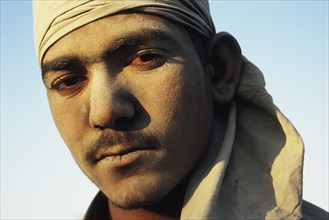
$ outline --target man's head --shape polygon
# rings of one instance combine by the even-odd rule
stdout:
[[[71,31],[58,39],[44,51],[40,57],[45,85],[53,117],[60,134],[70,150],[75,160],[82,170],[105,194],[111,202],[122,208],[136,208],[150,205],[162,199],[182,181],[188,176],[202,156],[212,140],[213,133],[222,131],[213,131],[214,111],[214,102],[225,105],[233,96],[239,70],[240,51],[235,41],[226,34],[219,35],[208,42],[209,46],[202,51],[197,50],[189,33],[182,25],[166,17],[137,12],[129,12],[125,11],[93,21]],[[201,60],[200,52],[205,54],[207,64]]]

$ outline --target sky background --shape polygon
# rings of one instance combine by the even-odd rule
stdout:
[[[97,191],[96,187],[84,176],[75,163],[57,131],[51,117],[34,50],[32,7],[30,1],[1,0],[1,6],[1,194],[1,219],[80,219]],[[275,102],[283,112],[294,124],[305,141],[304,199],[316,204],[324,209],[328,210],[328,45],[328,1],[210,1],[213,18],[218,31],[227,31],[236,37],[240,44],[244,55],[263,71],[267,84],[267,89],[273,97]]]

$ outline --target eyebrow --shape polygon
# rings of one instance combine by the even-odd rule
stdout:
[[[172,44],[178,44],[178,41],[174,39],[174,37],[164,31],[157,30],[151,29],[142,29],[135,32],[129,33],[126,35],[121,36],[120,38],[111,43],[111,44],[107,49],[107,54],[111,54],[116,52],[117,51],[128,47],[140,45],[145,43],[146,42],[155,41],[153,40],[165,41]]]
[[[46,74],[46,73],[54,71],[60,71],[73,69],[75,67],[79,65],[81,65],[81,60],[80,62],[79,58],[72,56],[64,56],[55,59],[51,61],[46,62],[42,65],[41,69],[42,73],[42,78],[45,78]]]
[[[156,40],[161,41],[165,41],[170,44],[177,45],[179,42],[172,36],[164,31],[159,30],[155,29],[149,29],[141,29],[135,32],[128,33],[124,35],[119,38],[109,42],[109,44],[106,48],[103,54],[103,58],[107,58],[116,52],[123,49],[132,47],[144,44],[148,42]],[[76,56],[67,55],[67,56],[58,57],[53,60],[44,62],[41,67],[42,75],[43,80],[49,72],[58,71],[69,70],[77,67],[82,65],[84,60]]]

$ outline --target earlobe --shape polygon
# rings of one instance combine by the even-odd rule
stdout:
[[[239,45],[235,38],[231,35],[225,32],[220,32],[214,36],[211,40],[209,45],[207,58],[209,63],[211,66],[211,75],[212,93],[216,103],[222,104],[230,101],[234,96],[236,87],[238,83],[240,75],[241,64],[242,60],[241,50]]]

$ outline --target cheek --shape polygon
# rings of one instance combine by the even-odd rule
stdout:
[[[83,139],[81,138],[86,128],[87,111],[85,105],[79,100],[79,104],[70,102],[71,101],[65,101],[56,99],[56,97],[48,95],[48,99],[53,119],[58,130],[62,138],[71,151],[73,147],[78,145],[79,141]]]
[[[191,148],[199,150],[204,148],[208,141],[212,123],[212,103],[209,86],[204,76],[202,71],[193,70],[179,66],[176,68],[169,71],[162,77],[157,80],[157,83],[153,83],[153,86],[149,86],[148,101],[148,109],[151,116],[153,125],[156,125],[156,128],[164,139],[165,145],[176,147],[175,151],[184,150]],[[192,140],[191,136],[196,143],[190,143],[186,140]],[[180,146],[190,145],[183,148]],[[147,84],[152,85],[152,83]]]
[[[166,127],[170,127],[173,122],[175,122],[175,116],[180,108],[183,94],[184,86],[181,84],[180,75],[175,73],[175,77],[171,77],[170,74],[165,76],[158,79],[152,83],[148,83],[148,90],[143,97],[145,97],[144,101],[144,105],[150,115],[152,119],[152,123],[162,130],[166,130],[165,126]]]
[[[164,125],[169,125],[166,123],[171,123],[178,124],[174,126],[185,127],[196,121],[197,125],[200,121],[205,120],[206,115],[211,115],[212,106],[210,90],[205,79],[201,74],[203,72],[193,72],[194,70],[190,70],[187,68],[181,68],[176,70],[176,74],[169,74],[163,79],[159,80],[155,87],[150,90],[152,95],[150,108],[156,120]]]

